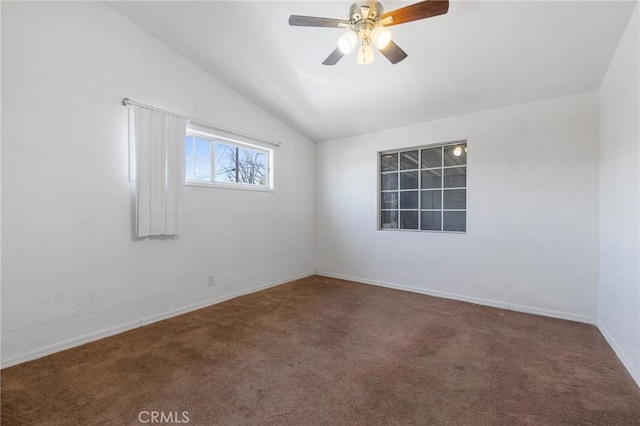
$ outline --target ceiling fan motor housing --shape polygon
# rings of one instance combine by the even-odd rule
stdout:
[[[371,37],[371,32],[383,13],[383,7],[380,2],[368,1],[361,1],[352,4],[349,9],[349,17],[352,29],[356,32],[360,40],[367,40]]]

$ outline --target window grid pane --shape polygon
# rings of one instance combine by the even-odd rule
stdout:
[[[381,209],[384,210],[394,210],[398,208],[399,193],[396,191],[391,192],[383,192],[381,195],[381,202],[382,200]]]
[[[466,189],[448,189],[444,190],[443,197],[443,209],[466,209]]]
[[[443,215],[443,230],[446,231],[458,232],[462,232],[466,230],[466,211],[445,211]]]
[[[411,229],[415,230],[419,229],[418,220],[418,211],[412,211],[400,210],[400,229]]]
[[[466,142],[450,144],[384,153],[380,153],[381,188],[380,229],[403,229],[448,232],[466,232],[466,173],[467,153]],[[386,173],[394,176],[385,177]]]
[[[398,171],[398,153],[393,153],[391,154],[385,154],[381,155],[381,172]]]
[[[456,167],[452,168],[447,168],[443,170],[444,184],[444,188],[462,188],[466,187],[466,167]]]
[[[418,210],[419,200],[419,194],[417,190],[415,191],[404,191],[400,193],[400,209],[407,210]]]
[[[406,151],[400,153],[400,170],[415,170],[419,169],[419,150],[414,150],[412,151]]]
[[[381,211],[381,227],[384,229],[398,229],[398,210],[393,210],[391,211]]]
[[[404,171],[400,173],[400,189],[418,189],[419,184],[418,181],[418,171]]]
[[[387,174],[382,174],[381,179],[382,190],[397,190],[399,189],[398,184],[398,173],[385,173]]]

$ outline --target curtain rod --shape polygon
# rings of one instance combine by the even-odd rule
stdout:
[[[274,141],[239,132],[234,130],[224,128],[201,120],[194,119],[190,117],[179,114],[151,106],[135,101],[133,101],[128,98],[124,98],[122,101],[122,106],[127,106],[132,105],[173,116],[179,118],[184,119],[190,122],[206,126],[219,131],[230,133],[257,141],[273,145],[277,147],[281,146],[281,142]]]

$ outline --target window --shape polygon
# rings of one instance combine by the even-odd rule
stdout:
[[[380,184],[380,204],[379,229],[390,229],[432,231],[466,232],[466,202],[467,148],[466,141],[442,145],[421,147],[389,152],[381,152],[379,156]]]
[[[212,186],[232,187],[250,189],[272,189],[272,177],[271,172],[272,150],[197,132],[189,131],[185,140],[185,162],[186,180],[188,184],[201,184]]]

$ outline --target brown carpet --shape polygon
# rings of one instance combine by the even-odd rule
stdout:
[[[640,425],[640,391],[594,326],[502,310],[315,276],[243,297],[7,369],[2,371],[2,425],[65,424],[139,424],[139,412],[159,411],[185,423],[184,410],[190,424],[205,425],[271,424],[276,425],[442,425],[557,424]],[[141,420],[151,420],[151,414],[143,413]]]

